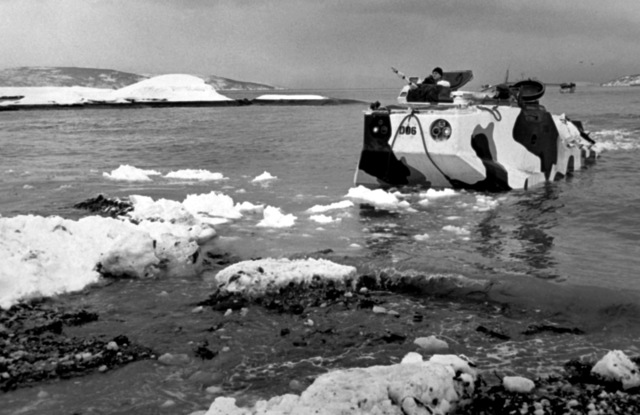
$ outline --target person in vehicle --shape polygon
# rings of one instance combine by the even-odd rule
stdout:
[[[422,82],[418,84],[412,83],[410,86],[410,90],[407,96],[407,101],[412,102],[436,102],[440,101],[440,97],[445,94],[448,98],[450,83],[443,79],[443,70],[439,67],[435,67],[432,71],[430,75],[425,78]]]
[[[431,71],[433,72],[420,83],[424,85],[427,84],[441,85],[440,86],[450,87],[450,83],[443,79],[443,71],[440,67],[436,67]]]

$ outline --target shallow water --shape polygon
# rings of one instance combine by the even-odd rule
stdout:
[[[453,339],[468,315],[470,325],[490,322],[513,330],[542,318],[589,329],[584,337],[545,337],[498,343],[479,339],[456,339],[457,351],[466,353],[488,367],[536,372],[534,365],[550,365],[550,360],[584,356],[615,347],[637,354],[640,282],[637,272],[640,267],[640,212],[637,208],[639,181],[636,156],[640,154],[640,88],[582,87],[571,95],[549,89],[542,102],[550,110],[580,121],[604,150],[597,163],[565,180],[528,190],[499,194],[459,193],[420,204],[418,196],[406,193],[414,212],[381,212],[358,206],[341,213],[340,221],[324,225],[308,220],[307,208],[341,201],[350,189],[361,146],[364,104],[328,106],[254,106],[219,108],[116,109],[0,112],[3,127],[0,133],[0,214],[6,218],[20,214],[55,215],[76,219],[88,213],[72,206],[100,193],[115,197],[139,194],[182,201],[186,195],[221,191],[238,202],[265,203],[298,217],[295,227],[275,230],[256,228],[253,218],[219,227],[219,248],[243,258],[292,256],[326,249],[363,270],[390,269],[427,275],[464,276],[496,283],[486,296],[514,308],[531,307],[542,314],[493,313],[454,291],[441,303],[395,295],[392,302],[401,312],[401,321],[384,327],[412,330],[405,317],[422,307],[452,323],[432,325],[423,334],[443,334]],[[206,393],[202,382],[188,380],[198,371],[224,374],[227,389],[219,394],[248,397],[285,393],[289,378],[305,379],[329,367],[364,365],[367,360],[357,354],[318,356],[323,362],[301,356],[296,364],[279,361],[267,351],[243,360],[241,345],[236,343],[220,366],[194,361],[185,367],[166,367],[153,362],[140,362],[120,370],[12,392],[0,396],[7,406],[0,413],[43,413],[66,413],[82,409],[82,413],[183,413],[206,408],[216,394]],[[118,333],[126,328],[140,342],[162,352],[191,353],[193,343],[212,336],[205,330],[221,317],[215,313],[193,314],[192,309],[212,290],[211,271],[191,279],[124,281],[89,288],[59,301],[90,306],[102,313],[100,324],[77,330]],[[125,164],[166,173],[182,169],[203,169],[224,174],[227,180],[212,182],[171,180],[154,175],[152,182],[116,182],[102,176]],[[246,328],[270,336],[286,324],[303,327],[301,321],[252,309]],[[396,90],[316,91],[332,97],[393,103]],[[396,349],[379,348],[379,356],[367,357],[371,362],[389,363],[411,349],[406,345]],[[266,171],[279,179],[262,186],[250,180]],[[262,378],[271,372],[288,380],[271,385]],[[238,383],[230,382],[228,373],[237,373]]]

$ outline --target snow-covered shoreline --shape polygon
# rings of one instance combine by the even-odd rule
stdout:
[[[0,213],[0,233],[8,236],[0,241],[0,255],[6,259],[0,263],[0,308],[7,308],[22,300],[42,296],[47,297],[79,290],[99,280],[102,275],[125,275],[136,278],[154,275],[195,275],[199,270],[200,264],[192,259],[195,253],[207,249],[208,242],[217,236],[217,226],[250,217],[256,228],[276,230],[289,229],[306,220],[313,222],[336,223],[358,202],[390,211],[412,211],[411,207],[400,193],[390,193],[358,187],[349,190],[342,200],[323,206],[315,205],[301,213],[284,212],[281,208],[247,201],[240,203],[223,193],[213,191],[206,194],[190,194],[182,201],[152,198],[140,195],[130,195],[127,203],[131,210],[116,218],[89,215],[77,221],[54,216],[45,217],[29,215],[3,217]],[[220,181],[229,180],[221,173],[202,170],[186,170],[172,171],[163,175],[160,171],[139,169],[128,165],[122,165],[111,172],[103,172],[103,177],[111,181],[146,182],[159,178],[205,181]],[[456,196],[452,190],[430,190],[419,195],[421,206],[433,199]],[[266,171],[250,180],[254,184],[265,184],[279,179]],[[477,200],[477,209],[491,209],[499,202],[482,198]],[[448,232],[461,233],[464,229],[444,229]],[[308,264],[298,264],[304,269]],[[324,265],[316,268],[326,269]]]
[[[14,109],[94,108],[151,107],[186,106],[236,106],[267,103],[278,104],[286,103],[295,104],[342,103],[342,101],[318,95],[288,95],[284,94],[259,96],[253,100],[242,99],[238,100],[224,96],[202,79],[192,75],[173,74],[157,76],[119,89],[95,88],[78,86],[62,87],[51,86],[41,87],[0,87],[0,111]]]

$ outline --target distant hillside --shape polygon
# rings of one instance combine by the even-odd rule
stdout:
[[[241,81],[231,79],[212,75],[209,76],[201,76],[201,78],[205,80],[206,83],[211,85],[217,90],[267,90],[282,89],[272,86],[258,83]]]
[[[79,86],[98,88],[117,89],[142,81],[156,75],[143,75],[107,69],[68,67],[18,67],[0,70],[0,87],[31,87],[54,86],[60,87]],[[239,81],[212,75],[203,76],[197,75],[218,90],[272,90],[277,88],[269,85],[250,82]]]
[[[640,86],[640,73],[635,75],[631,75],[623,76],[614,80],[602,84],[602,86]]]
[[[69,86],[81,86],[99,88],[118,89],[128,85],[136,83],[147,78],[146,76],[106,69],[83,68],[69,67],[18,67],[0,70],[0,86],[5,87],[25,87],[48,86],[68,87]]]

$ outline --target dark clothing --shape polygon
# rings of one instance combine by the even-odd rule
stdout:
[[[428,84],[422,83],[418,85],[417,84],[417,88],[409,90],[407,96],[407,102],[437,102],[439,93],[438,90],[437,85],[433,84]]]
[[[428,75],[421,83],[416,85],[417,87],[408,91],[407,98],[407,102],[429,102],[433,103],[443,101],[448,101],[450,97],[449,98],[450,89],[437,84],[437,82],[432,75]]]
[[[427,84],[431,84],[435,85],[437,83],[435,79],[434,79],[432,75],[430,75],[424,79],[421,83],[423,85]]]
[[[407,97],[407,102],[437,102],[439,93],[438,87],[436,84],[436,80],[430,75],[419,84],[418,83],[416,88],[409,90]]]

